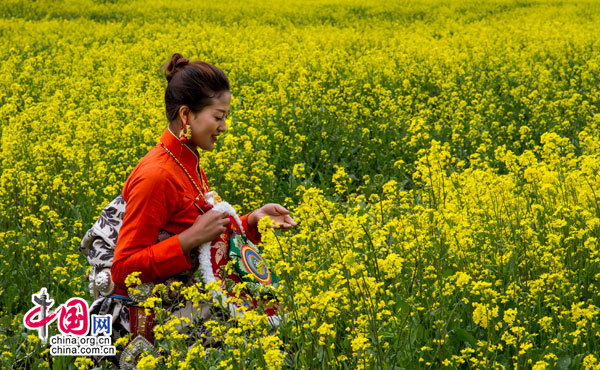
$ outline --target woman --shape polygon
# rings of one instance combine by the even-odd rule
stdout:
[[[151,321],[131,302],[141,300],[131,295],[125,282],[128,275],[134,272],[141,272],[139,277],[147,295],[154,284],[181,281],[184,285],[198,282],[193,273],[198,269],[198,246],[212,242],[213,256],[220,264],[224,247],[233,233],[242,233],[255,244],[261,240],[256,226],[260,219],[267,216],[273,220],[273,225],[285,229],[296,225],[286,209],[278,204],[268,204],[241,217],[213,210],[212,205],[219,196],[209,191],[208,181],[198,163],[198,148],[208,151],[213,150],[220,135],[227,130],[226,119],[229,112],[231,98],[228,79],[220,69],[210,64],[198,61],[191,62],[176,52],[162,70],[168,82],[165,93],[166,114],[169,124],[157,145],[142,159],[125,182],[121,199],[117,199],[106,208],[97,224],[108,229],[94,233],[90,230],[82,243],[89,241],[88,247],[98,244],[110,245],[118,234],[110,274],[115,287],[103,282],[111,280],[94,272],[91,280],[106,288],[108,293],[101,291],[91,309],[91,313],[113,313],[113,328],[121,332],[112,338],[126,334],[124,330],[147,337],[151,336]],[[97,252],[87,254],[91,264],[93,257],[99,260]],[[119,223],[124,204],[125,210],[121,226]],[[103,273],[107,274],[108,268],[105,263]]]
[[[155,146],[139,163],[125,183],[122,195],[127,205],[115,252],[111,273],[119,292],[125,293],[125,279],[130,272],[141,271],[140,281],[147,282],[165,279],[191,269],[190,252],[201,244],[214,239],[225,232],[231,221],[227,214],[210,210],[204,195],[209,192],[208,181],[199,165],[197,148],[210,151],[214,148],[220,134],[226,131],[226,118],[229,111],[231,98],[228,79],[220,69],[207,63],[197,61],[190,62],[177,52],[165,67],[164,72],[168,83],[165,93],[166,114],[170,124],[161,137],[161,143]],[[240,218],[252,242],[259,242],[259,237],[256,226],[260,218],[268,216],[284,229],[296,225],[287,210],[278,204],[268,204]],[[156,244],[159,231],[165,231],[175,235]]]

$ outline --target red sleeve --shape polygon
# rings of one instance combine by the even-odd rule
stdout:
[[[249,227],[247,220],[249,216],[253,211],[241,217],[240,218],[245,234],[252,243],[257,244],[261,242],[261,234],[260,234],[256,225],[253,227]]]
[[[120,229],[111,271],[112,279],[119,288],[126,289],[125,280],[130,273],[140,271],[140,278],[142,282],[151,282],[159,278],[168,278],[191,268],[189,260],[182,251],[177,234],[157,244],[159,230],[163,229],[174,210],[174,204],[172,199],[177,199],[178,190],[167,174],[158,167],[150,171],[145,171],[128,180],[124,186],[123,196],[127,203],[122,226]]]

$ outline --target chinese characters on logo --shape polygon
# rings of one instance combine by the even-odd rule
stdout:
[[[87,302],[80,298],[71,298],[65,303],[59,306],[54,312],[50,312],[50,308],[54,305],[54,300],[49,299],[46,288],[42,288],[39,294],[32,294],[32,300],[34,307],[27,312],[24,317],[24,323],[25,327],[31,330],[38,329],[40,338],[45,344],[47,341],[48,333],[47,326],[53,322],[58,320],[58,329],[64,335],[70,334],[80,336],[87,335],[89,330],[89,310]],[[102,333],[107,335],[111,335],[111,321],[112,315],[92,315],[92,328],[91,335],[96,335]]]

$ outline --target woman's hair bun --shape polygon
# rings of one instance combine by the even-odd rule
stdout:
[[[171,57],[169,61],[163,66],[163,74],[169,83],[173,77],[176,73],[184,68],[188,65],[189,59],[185,58],[179,53],[174,53]]]
[[[163,67],[163,73],[168,82],[165,91],[165,104],[167,119],[171,122],[175,121],[178,117],[179,111],[182,106],[187,106],[194,113],[200,112],[203,108],[214,103],[213,98],[225,91],[230,91],[229,81],[223,71],[211,64],[199,60],[190,61],[179,53],[174,53]]]

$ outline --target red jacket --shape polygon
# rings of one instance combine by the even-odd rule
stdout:
[[[178,274],[191,268],[189,257],[184,254],[177,235],[190,227],[201,213],[194,204],[198,192],[178,163],[158,144],[139,162],[125,183],[122,195],[126,203],[126,209],[116,245],[111,274],[117,288],[115,294],[126,295],[125,279],[131,272],[140,271],[141,282],[155,282]],[[161,138],[161,143],[171,151],[185,167],[198,186],[201,186],[200,177],[208,184],[205,176],[198,164],[198,153],[183,145],[170,130],[166,129]],[[247,222],[248,214],[240,217],[247,236],[256,243],[261,239],[256,227],[249,228]],[[175,235],[157,244],[158,236],[160,229]],[[200,197],[200,203],[205,201]]]

